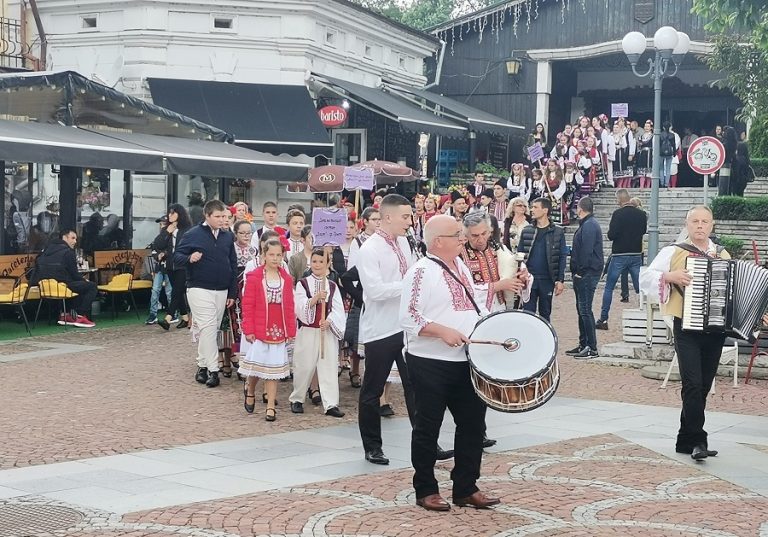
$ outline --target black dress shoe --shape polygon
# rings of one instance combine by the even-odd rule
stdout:
[[[180,329],[186,328],[189,326],[189,322],[185,320],[181,319],[175,328]]]
[[[255,408],[255,395],[248,396],[246,390],[245,395],[244,408],[247,413],[251,414],[254,412]],[[252,404],[248,404],[248,398],[253,399],[253,403]]]
[[[218,372],[210,372],[209,377],[206,383],[205,383],[207,387],[212,388],[219,386],[220,382],[219,376]]]
[[[370,462],[374,464],[384,465],[388,465],[390,461],[384,454],[380,447],[372,450],[365,453],[365,459]]]
[[[676,452],[678,453],[691,455],[693,451],[693,449],[689,447],[676,447]],[[716,450],[709,450],[708,447],[706,451],[708,457],[713,457],[717,456],[719,452]]]
[[[607,320],[597,320],[595,328],[599,330],[607,330],[609,329],[608,325]]]
[[[583,350],[583,347],[579,346],[578,346],[565,352],[566,355],[573,356],[579,353]]]
[[[494,439],[490,439],[485,435],[484,434],[482,445],[483,448],[488,448],[494,446],[497,442],[498,441]]]
[[[290,405],[292,414],[293,413],[300,414],[304,413],[303,404],[300,402],[291,402]]]
[[[454,450],[450,449],[451,450],[446,450],[442,449],[439,445],[437,445],[436,458],[436,460],[447,460],[453,458],[454,454]]]
[[[165,330],[169,330],[170,326],[170,324],[164,318],[162,319],[158,319],[157,324]]]
[[[707,458],[708,456],[706,447],[702,445],[698,445],[692,449],[691,458],[697,461],[700,461]]]
[[[629,297],[622,297],[620,300],[620,302],[624,303],[628,303],[629,301]]]
[[[379,413],[381,417],[390,417],[395,415],[395,413],[393,409],[390,404],[384,404],[386,405],[381,405],[379,409]]]
[[[334,407],[329,408],[325,413],[326,415],[334,417],[339,418],[343,417],[346,414],[338,408],[334,406]]]
[[[195,376],[195,380],[199,383],[204,384],[208,381],[209,376],[207,368],[199,367]]]

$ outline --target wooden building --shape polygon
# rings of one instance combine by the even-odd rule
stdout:
[[[611,116],[611,103],[627,103],[630,118],[643,122],[653,116],[652,79],[635,76],[622,50],[621,40],[629,31],[640,31],[651,39],[659,27],[668,25],[690,35],[691,47],[676,77],[664,79],[662,99],[662,117],[672,121],[678,133],[688,126],[697,133],[709,132],[717,125],[735,124],[734,117],[741,104],[731,93],[711,86],[720,76],[708,69],[704,58],[711,50],[711,40],[704,28],[705,21],[690,12],[693,0],[512,0],[465,16],[433,29],[432,33],[445,42],[445,53],[439,73],[439,86],[433,90],[496,115],[525,125],[529,133],[539,121],[544,124],[550,141],[567,123],[575,122],[580,115],[595,116],[604,113]],[[474,154],[477,161],[500,161],[500,153],[507,149],[506,165],[521,159],[525,138],[521,136],[507,140],[479,135]],[[638,71],[647,70],[647,50],[638,64]],[[431,67],[438,74],[439,57]]]

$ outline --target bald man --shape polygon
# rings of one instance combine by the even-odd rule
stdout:
[[[424,227],[424,239],[427,246],[427,255],[410,268],[403,281],[403,291],[400,304],[400,323],[405,334],[406,361],[416,400],[416,409],[413,425],[411,451],[417,505],[432,511],[449,511],[451,506],[440,495],[434,472],[436,457],[435,447],[446,408],[451,412],[456,425],[454,467],[451,473],[453,484],[453,504],[463,507],[487,508],[499,503],[499,499],[488,497],[477,488],[476,483],[480,475],[486,408],[473,389],[464,345],[480,317],[488,313],[485,307],[491,288],[483,290],[486,296],[473,296],[472,274],[460,258],[463,242],[462,225],[451,216],[439,215],[430,219]]]

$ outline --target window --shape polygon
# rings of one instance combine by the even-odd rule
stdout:
[[[398,64],[399,68],[404,70],[407,69],[407,64],[406,57],[402,55],[399,56]]]
[[[373,52],[372,46],[368,44],[364,44],[364,57],[368,58],[372,58]]]
[[[331,29],[326,29],[325,36],[325,44],[333,47],[337,46],[337,40],[338,34],[335,30]]]
[[[237,20],[235,16],[226,14],[211,14],[211,29],[213,32],[234,33],[238,30],[236,29]]]
[[[90,30],[97,29],[98,23],[98,19],[97,15],[81,15],[81,28],[83,29]]]

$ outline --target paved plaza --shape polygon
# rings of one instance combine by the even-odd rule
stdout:
[[[290,414],[287,402],[290,383],[280,383],[277,422],[265,423],[261,402],[253,416],[243,412],[240,384],[227,378],[218,389],[206,389],[194,382],[193,346],[186,331],[139,326],[110,329],[106,320],[100,330],[78,331],[0,343],[0,369],[4,383],[0,401],[0,537],[164,537],[182,535],[206,537],[363,535],[536,536],[691,535],[724,536],[768,535],[768,383],[760,380],[734,388],[722,378],[709,402],[708,426],[711,447],[722,453],[699,464],[673,450],[679,407],[679,385],[659,389],[660,382],[642,378],[637,370],[560,357],[562,379],[558,395],[544,407],[525,414],[488,413],[488,434],[499,441],[484,457],[480,488],[502,498],[502,506],[486,511],[456,508],[445,514],[428,513],[414,505],[409,456],[410,429],[399,388],[394,389],[395,418],[384,420],[384,448],[392,463],[385,467],[365,463],[356,422],[356,392],[342,375],[341,406],[348,414],[342,419],[329,418],[309,403],[303,416]],[[563,350],[576,344],[572,291],[557,301],[553,320]],[[598,333],[601,344],[619,340],[619,308],[612,312],[611,331]],[[438,465],[442,494],[449,497],[451,460]],[[446,418],[440,443],[452,446],[453,423]]]

